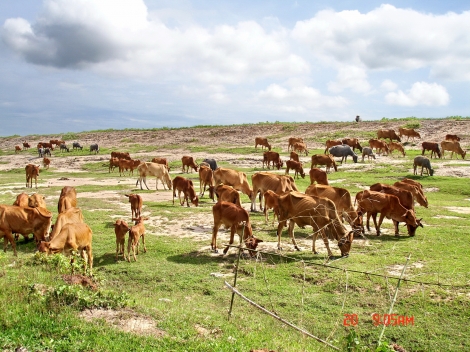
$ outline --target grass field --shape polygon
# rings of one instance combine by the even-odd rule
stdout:
[[[199,208],[174,206],[171,201],[148,201],[144,203],[144,213],[150,216],[146,234],[147,253],[139,253],[137,262],[116,261],[113,223],[118,217],[130,222],[130,207],[123,195],[132,191],[144,195],[154,194],[156,190],[142,190],[133,188],[136,177],[122,177],[134,182],[113,182],[119,175],[109,172],[105,162],[91,162],[80,167],[88,172],[73,172],[66,175],[70,180],[84,178],[105,182],[101,185],[87,184],[75,186],[86,223],[93,229],[94,281],[97,287],[70,285],[66,279],[71,273],[69,260],[61,256],[46,257],[35,253],[35,244],[19,239],[17,258],[10,249],[0,253],[0,299],[3,304],[0,316],[0,346],[7,351],[23,346],[31,351],[248,351],[252,349],[282,351],[326,351],[328,347],[272,318],[237,296],[234,300],[232,315],[228,316],[232,295],[223,281],[233,284],[238,252],[233,247],[226,257],[209,252],[211,234],[213,201],[202,197]],[[430,207],[416,207],[417,218],[423,218],[424,228],[418,228],[416,237],[409,237],[403,227],[400,238],[393,236],[392,222],[384,222],[382,237],[368,232],[366,241],[354,242],[349,257],[327,261],[326,250],[315,256],[311,251],[311,242],[299,252],[293,251],[285,229],[282,236],[283,252],[265,250],[253,258],[242,257],[238,265],[236,289],[259,305],[344,351],[391,351],[389,345],[396,344],[409,351],[464,351],[470,349],[470,242],[468,238],[470,226],[470,184],[467,177],[441,176],[438,170],[451,167],[470,167],[466,161],[432,160],[437,173],[432,177],[412,176],[412,160],[419,150],[409,150],[402,163],[380,158],[371,168],[368,163],[352,165],[351,161],[328,176],[334,185],[348,189],[352,195],[376,182],[392,183],[406,176],[423,183]],[[12,204],[17,194],[27,190],[24,186],[24,167],[0,172],[0,204]],[[58,196],[62,187],[47,183],[65,175],[52,169],[41,171],[39,193],[45,195],[48,207],[56,217]],[[263,213],[250,213],[255,236],[271,243],[277,241],[276,225],[265,224]],[[220,145],[220,151],[241,159],[262,153],[250,146]],[[393,308],[394,319],[383,333],[382,344],[378,345],[383,326],[376,326],[379,317],[388,324],[387,318],[404,264],[406,281],[401,281]],[[249,176],[263,168],[231,165],[220,160],[222,165],[245,171]],[[295,228],[296,239],[309,240],[310,229]],[[299,190],[304,191],[309,184],[308,178],[296,180]],[[136,144],[131,151],[151,151],[153,147]],[[172,177],[181,173],[179,163],[173,162]],[[249,198],[242,194],[243,205],[247,209]],[[197,173],[185,175],[198,183]],[[339,253],[336,243],[330,243],[332,251]],[[116,197],[99,196],[115,191]],[[189,148],[195,151],[204,149],[202,145]],[[323,153],[323,148],[309,153]],[[293,132],[286,128],[285,137]],[[75,273],[82,271],[78,263]]]

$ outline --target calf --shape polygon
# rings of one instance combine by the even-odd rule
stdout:
[[[124,159],[131,160],[131,158],[129,152],[122,152],[114,151],[110,153],[112,158]]]
[[[26,187],[32,188],[32,181],[34,178],[36,188],[37,190],[37,178],[39,174],[39,166],[33,165],[34,164],[29,164],[25,166],[26,178]]]
[[[422,142],[422,155],[424,155],[425,151],[430,150],[431,152],[431,158],[437,155],[438,158],[441,158],[441,149],[438,143],[432,142],[428,142],[424,141],[426,142]]]
[[[203,197],[207,187],[209,191],[209,198],[211,198],[214,202],[214,185],[213,172],[211,168],[206,166],[200,166],[199,171],[200,196],[201,197]]]
[[[381,155],[382,151],[387,153],[387,156],[389,152],[389,148],[387,144],[383,141],[376,139],[371,139],[370,138],[369,143],[370,148],[374,149],[375,147],[377,154]]]
[[[70,151],[68,147],[67,147],[65,143],[61,143],[63,144],[60,144],[60,150],[61,152],[65,150],[65,151],[69,152]]]
[[[288,160],[287,162],[286,160],[286,170],[285,175],[289,174],[289,170],[292,169],[295,171],[294,175],[294,179],[296,177],[298,178],[299,173],[303,179],[304,177],[305,179],[305,173],[302,166],[302,164],[303,163],[292,160]]]
[[[290,159],[295,161],[299,162],[299,158],[298,154],[294,151],[291,151],[290,155]]]
[[[131,219],[136,223],[129,230],[128,246],[127,253],[127,259],[129,263],[131,261],[130,254],[131,248],[133,255],[134,261],[137,261],[136,254],[139,254],[139,239],[142,238],[143,251],[146,252],[145,239],[145,230],[144,221],[150,218],[144,218],[138,217],[140,218],[135,218]]]
[[[465,159],[466,151],[463,151],[458,141],[442,141],[441,143],[442,155],[444,158],[444,152],[447,150],[452,152],[451,155],[451,160],[455,151],[457,158],[457,154],[463,158],[461,159]]]
[[[133,174],[134,169],[138,168],[138,167],[141,163],[141,161],[139,160],[135,160],[119,159],[119,163],[118,161],[120,176],[125,173],[123,172],[129,170],[129,174]]]
[[[289,153],[290,149],[294,150],[294,144],[297,143],[302,143],[304,142],[303,138],[291,137],[288,140],[288,151]]]
[[[293,150],[300,153],[305,152],[306,157],[308,154],[309,153],[305,143],[301,142],[296,142],[298,143],[294,143]]]
[[[95,154],[99,153],[99,148],[98,144],[94,144],[90,145],[90,153],[94,152]]]
[[[47,156],[51,157],[51,150],[53,150],[47,147],[45,149],[44,147],[43,155],[49,155]]]
[[[43,159],[43,165],[45,169],[49,169],[50,163],[51,162],[49,158],[45,157]]]
[[[376,158],[374,153],[373,152],[372,148],[368,147],[364,147],[362,151],[362,162],[364,162],[365,155],[366,157],[367,155],[369,162],[371,157],[375,160]]]
[[[326,167],[326,172],[328,172],[332,166],[336,172],[337,168],[336,163],[332,155],[327,155],[315,154],[317,155],[312,155],[311,160],[311,168],[313,168],[318,165],[325,165]]]
[[[404,148],[402,144],[397,142],[390,142],[388,145],[390,153],[390,154],[395,150],[396,150],[402,153],[403,156],[407,156],[406,155]]]
[[[119,168],[119,163],[120,159],[116,157],[111,157],[109,161],[109,173],[117,167]]]
[[[411,192],[415,201],[417,201],[421,206],[428,207],[428,201],[422,189],[417,184],[421,185],[419,183],[413,180],[407,179],[405,178],[404,180],[396,182],[392,185],[398,188],[406,190]]]
[[[265,222],[268,223],[268,213],[269,209],[273,209],[274,214],[273,217],[273,225],[276,218],[276,216],[279,222],[279,195],[273,191],[272,190],[268,190],[264,192],[265,206],[264,208]]]
[[[182,159],[182,172],[184,173],[186,167],[186,172],[189,173],[189,169],[191,168],[194,169],[195,172],[198,172],[198,165],[194,160],[192,156],[183,156]]]
[[[329,185],[328,179],[326,171],[324,171],[318,168],[311,168],[309,172],[310,180],[310,184],[314,184],[316,182],[319,184],[325,185]]]
[[[21,148],[19,145],[16,145],[15,148],[15,153],[21,152],[22,149]]]
[[[280,157],[279,153],[270,151],[263,153],[263,169],[265,164],[266,164],[268,169],[270,168],[271,161],[274,169],[275,164],[278,170],[283,166],[283,162],[281,158]]]
[[[125,260],[125,254],[124,250],[125,242],[125,237],[126,235],[129,231],[129,227],[127,223],[123,220],[119,219],[115,221],[114,228],[114,229],[116,237],[116,262],[118,259],[118,254],[122,254]]]
[[[178,198],[180,202],[183,207],[185,199],[188,208],[189,206],[189,199],[197,208],[199,199],[194,189],[193,182],[190,180],[180,176],[176,176],[172,181],[173,191],[173,206],[174,204],[174,200],[176,196],[176,191],[178,191]],[[182,191],[184,196],[183,201],[182,202],[180,196]]]
[[[414,158],[414,162],[413,166],[414,170],[414,175],[417,175],[417,167],[420,166],[421,166],[421,172],[420,176],[424,175],[423,174],[423,171],[424,167],[427,171],[427,173],[429,176],[433,176],[434,171],[431,166],[430,160],[426,157],[422,156],[418,156]]]
[[[262,146],[262,150],[264,147],[268,148],[269,151],[271,151],[271,145],[268,143],[267,138],[260,137],[256,137],[255,140],[255,149],[257,149],[257,146],[260,145]]]
[[[450,141],[460,141],[461,139],[461,138],[454,134],[448,134],[445,136],[445,140]]]
[[[23,149],[25,149],[25,150],[30,148],[32,146],[27,142],[23,142]]]
[[[138,218],[141,216],[141,212],[143,204],[143,201],[141,196],[137,194],[125,194],[125,196],[129,198],[129,202],[131,205],[131,213],[133,218]]]
[[[226,229],[231,228],[229,245],[224,249],[223,253],[226,254],[232,242],[233,244],[235,231],[240,235],[240,244],[244,243],[249,250],[255,250],[259,243],[263,241],[254,237],[253,234],[248,212],[244,209],[232,203],[222,201],[218,201],[212,208],[214,223],[212,234],[211,249],[216,253],[218,252],[217,247],[217,237],[218,231],[221,225],[224,225]],[[249,253],[253,256],[252,252]]]
[[[217,197],[218,201],[223,201],[232,203],[237,205],[241,207],[240,195],[238,191],[233,188],[232,186],[221,184],[219,184],[215,189],[215,193]]]

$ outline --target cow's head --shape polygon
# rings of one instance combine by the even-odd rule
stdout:
[[[342,257],[343,256],[345,256],[349,255],[349,251],[350,251],[354,235],[354,231],[350,231],[350,232],[341,238],[340,239],[338,242],[338,246],[341,252]]]
[[[431,167],[429,170],[429,175],[432,176],[433,176],[434,172],[434,171]]]
[[[423,224],[421,222],[422,219],[417,219],[416,222],[417,225],[415,226],[411,225],[407,225],[407,228],[409,236],[414,236],[418,227],[423,227]]]
[[[39,244],[38,249],[39,252],[47,253],[50,254],[50,242],[41,241]]]
[[[354,163],[357,163],[358,157],[356,154],[353,154],[352,158],[353,158]]]
[[[246,239],[245,240],[245,245],[248,250],[249,250],[250,256],[254,256],[255,254],[256,253],[252,251],[257,249],[258,243],[262,242],[264,241],[253,236]]]
[[[193,204],[197,207],[199,203],[199,199],[197,195],[195,195],[193,199],[191,199],[192,204]]]

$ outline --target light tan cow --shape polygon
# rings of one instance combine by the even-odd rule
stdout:
[[[39,166],[33,165],[34,164],[29,164],[25,166],[26,178],[26,187],[32,188],[32,181],[34,178],[35,182],[35,186],[37,190],[37,178],[39,174]]]
[[[324,154],[328,154],[328,150],[332,147],[337,145],[341,145],[343,144],[342,141],[338,140],[327,140],[325,143],[326,148],[325,149]]]
[[[252,179],[253,191],[251,199],[251,211],[256,211],[256,198],[259,191],[260,195],[260,210],[263,210],[262,202],[264,194],[267,190],[271,190],[277,194],[281,194],[285,192],[293,190],[298,191],[298,189],[293,178],[290,176],[276,174],[265,172],[257,172],[251,176]]]
[[[466,151],[463,151],[458,141],[442,141],[441,144],[442,153],[442,157],[444,158],[444,154],[446,150],[451,152],[451,160],[453,157],[454,152],[456,153],[456,157],[457,159],[457,154],[461,156],[463,160],[464,158],[465,160]]]
[[[149,162],[145,162],[140,164],[137,168],[139,172],[139,178],[136,182],[136,187],[140,181],[140,186],[142,190],[142,181],[144,181],[145,186],[149,189],[147,185],[146,180],[147,176],[156,176],[156,190],[158,190],[158,180],[160,180],[165,190],[165,183],[170,191],[172,187],[172,181],[169,174],[167,169],[164,165],[156,163]]]
[[[369,143],[370,148],[374,149],[374,148],[376,149],[376,153],[380,155],[382,152],[382,151],[387,153],[388,156],[389,152],[389,148],[386,142],[376,139],[371,139],[370,138]]]
[[[331,154],[327,155],[316,154],[311,156],[311,168],[313,168],[317,166],[318,165],[325,165],[326,169],[326,172],[328,172],[332,166],[336,172],[337,170],[337,166],[335,161],[332,155]]]
[[[217,197],[218,201],[223,201],[232,203],[237,205],[241,207],[240,195],[238,191],[236,190],[231,186],[226,185],[222,184],[219,184],[215,189],[214,191]]]
[[[276,218],[277,218],[279,222],[279,198],[280,196],[273,191],[271,190],[267,190],[264,194],[265,206],[264,208],[265,222],[268,223],[268,213],[269,209],[273,209],[274,214],[273,217],[273,225]]]
[[[391,155],[394,150],[396,150],[402,153],[403,156],[406,156],[406,153],[402,144],[397,142],[391,142],[388,144],[390,155]]]
[[[261,137],[256,137],[255,140],[255,149],[257,149],[257,146],[260,145],[261,145],[262,149],[265,147],[268,148],[269,151],[271,151],[271,145],[268,143],[267,138]]]
[[[414,140],[414,138],[421,138],[420,134],[412,128],[401,128],[400,126],[399,131],[399,136],[401,137],[406,136],[408,141],[411,136],[412,140],[413,142]]]
[[[131,261],[130,254],[131,250],[132,250],[134,261],[137,261],[136,254],[139,254],[139,241],[141,237],[142,239],[143,251],[146,252],[145,239],[145,230],[144,221],[150,218],[144,218],[138,217],[140,218],[135,218],[131,219],[136,223],[129,230],[128,246],[127,253],[127,259],[129,263]],[[166,169],[164,165],[161,166]]]
[[[400,138],[393,129],[382,129],[377,131],[377,138],[379,139],[383,138],[384,139],[390,139],[390,142],[394,140],[396,140],[401,143],[401,139]]]
[[[231,186],[235,189],[240,191],[245,194],[251,199],[252,197],[252,190],[248,182],[247,177],[245,173],[230,169],[220,167],[213,172],[214,178],[214,183],[216,186],[222,183]]]
[[[289,153],[290,149],[294,150],[294,144],[297,143],[302,143],[304,142],[303,138],[297,137],[290,137],[288,141],[288,151]]]
[[[70,208],[73,208],[77,206],[77,195],[76,190],[74,187],[70,186],[66,186],[62,188],[58,203],[58,212],[59,214]]]
[[[67,209],[61,213],[59,213],[56,221],[52,228],[52,230],[49,237],[51,240],[59,234],[63,226],[68,223],[80,223],[84,222],[83,216],[80,208],[73,207]]]
[[[114,227],[116,238],[116,260],[118,260],[119,253],[120,254],[122,254],[125,260],[125,254],[124,250],[125,242],[125,237],[126,235],[129,231],[129,227],[126,221],[119,219],[115,221]]]
[[[421,185],[421,188],[413,182],[417,182],[416,181],[408,179],[403,179],[405,180],[395,182],[394,185],[396,187],[409,191],[413,194],[414,200],[418,202],[421,206],[428,207],[428,202]]]
[[[199,171],[200,197],[204,197],[203,196],[206,190],[207,187],[209,191],[209,198],[213,200],[214,202],[214,183],[213,172],[210,166],[204,166],[201,162],[200,166]]]

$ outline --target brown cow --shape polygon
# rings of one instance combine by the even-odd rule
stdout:
[[[422,142],[422,155],[424,155],[425,151],[430,150],[431,152],[431,157],[432,159],[433,155],[436,157],[441,158],[441,148],[438,143],[432,142],[428,142],[424,141],[426,142]]]
[[[29,206],[28,201],[29,201],[29,197],[27,193],[23,192],[18,195],[17,196],[15,202],[12,204],[15,206],[27,207]]]
[[[138,218],[141,216],[141,212],[143,204],[143,201],[141,196],[137,194],[132,193],[130,194],[125,194],[126,198],[127,196],[131,205],[131,213],[133,218]]]
[[[26,187],[32,188],[32,181],[34,178],[36,188],[37,190],[37,178],[39,174],[39,166],[33,165],[34,164],[29,164],[25,166],[26,178]]]
[[[21,148],[19,145],[16,145],[15,148],[15,153],[21,152],[22,149]]]
[[[298,191],[298,189],[293,178],[290,176],[281,175],[265,172],[258,172],[251,176],[253,187],[253,191],[251,199],[251,211],[256,211],[256,198],[259,191],[260,193],[260,210],[263,210],[262,202],[264,193],[268,190],[271,190],[280,195],[285,192],[293,190]]]
[[[299,162],[299,158],[298,154],[294,151],[291,151],[290,155],[290,159],[295,161]]]
[[[49,158],[45,157],[43,159],[43,165],[45,169],[49,169],[50,163],[51,162]]]
[[[77,196],[76,189],[70,186],[66,186],[62,188],[58,203],[58,212],[59,214],[65,212],[67,209],[76,207],[77,205]]]
[[[139,239],[142,238],[143,251],[146,252],[145,239],[145,230],[144,221],[150,219],[146,217],[144,218],[138,217],[140,218],[135,218],[131,219],[136,223],[129,230],[128,246],[127,253],[128,253],[127,258],[128,262],[132,261],[131,260],[130,255],[131,248],[133,255],[134,261],[137,261],[136,254],[139,254]]]
[[[92,231],[88,225],[84,223],[67,223],[62,228],[59,234],[48,242],[42,241],[39,246],[38,250],[41,252],[45,252],[48,254],[62,253],[70,255],[73,251],[78,251],[85,260],[85,253],[86,251],[88,265],[90,275],[92,272],[93,263],[92,250]],[[73,257],[71,261],[73,263]]]
[[[265,147],[268,148],[269,151],[271,151],[271,145],[268,143],[267,138],[260,137],[256,137],[255,140],[255,149],[257,149],[257,146],[260,145],[261,145],[262,149]]]
[[[237,205],[241,207],[240,195],[238,191],[236,190],[231,186],[226,185],[222,184],[219,184],[214,190],[217,197],[218,201],[223,201],[232,203]]]
[[[149,189],[146,183],[146,176],[156,176],[156,190],[158,190],[158,181],[159,179],[162,183],[165,190],[165,183],[171,191],[172,184],[170,176],[167,169],[164,165],[150,162],[145,162],[140,164],[137,168],[139,172],[139,178],[136,182],[136,187],[140,180],[140,186],[142,190],[142,181],[144,181],[145,186]]]
[[[213,200],[214,202],[214,185],[213,172],[210,166],[204,166],[200,165],[199,172],[200,195],[200,197],[203,197],[207,187],[209,191],[209,198]]]
[[[114,229],[116,237],[116,262],[118,259],[118,254],[122,254],[125,260],[125,254],[124,250],[125,242],[125,237],[128,232],[129,232],[129,228],[128,223],[123,220],[119,219],[115,221],[114,228]]]
[[[38,149],[40,144],[43,148],[50,148],[50,150],[54,150],[53,144],[49,142],[42,142],[38,144]]]
[[[401,143],[401,139],[400,138],[393,129],[382,129],[377,131],[377,138],[379,139],[383,138],[384,139],[390,139],[390,142],[394,140],[396,140]]]
[[[402,144],[397,142],[390,142],[388,145],[389,149],[389,153],[392,154],[393,151],[396,150],[402,153],[403,156],[406,156],[406,153]]]
[[[120,175],[121,177],[125,170],[129,170],[129,174],[133,174],[134,169],[138,168],[142,161],[138,160],[119,159],[119,169]]]
[[[247,195],[251,200],[252,196],[252,190],[247,180],[247,177],[245,173],[230,169],[220,167],[213,172],[214,178],[214,184],[217,185],[221,183],[226,184],[224,185],[229,185]]]
[[[259,243],[263,241],[254,237],[248,213],[246,210],[232,203],[222,201],[218,201],[212,208],[214,223],[212,234],[211,246],[211,250],[218,254],[217,245],[217,237],[218,231],[221,225],[224,225],[226,229],[231,228],[229,245],[224,249],[223,253],[226,254],[230,246],[233,242],[235,233],[238,233],[240,237],[240,244],[244,243],[248,250],[255,250]]]
[[[309,152],[305,143],[303,142],[296,142],[295,144],[294,142],[293,150],[299,153],[305,152],[305,156],[307,156]]]
[[[27,142],[23,142],[23,149],[25,149],[25,150],[30,148],[32,146]]]
[[[283,166],[283,162],[280,157],[279,153],[270,151],[263,153],[263,169],[265,164],[266,164],[268,169],[270,168],[271,161],[274,169],[274,166],[276,166],[278,170]]]
[[[40,207],[46,209],[47,209],[47,207],[45,201],[45,197],[39,194],[35,193],[33,195],[29,196],[25,193],[23,192],[17,196],[15,201],[13,204],[14,206],[27,207],[35,208]],[[15,233],[14,237],[16,242],[19,238],[19,233]],[[28,240],[28,235],[23,235],[25,238],[27,242]]]
[[[264,194],[265,206],[264,208],[265,222],[268,223],[268,213],[269,209],[273,209],[274,214],[273,217],[273,225],[276,218],[276,216],[279,222],[279,198],[280,196],[278,194],[271,190],[267,190]]]
[[[198,165],[193,158],[194,157],[188,156],[183,156],[182,159],[182,172],[184,173],[186,167],[186,172],[189,173],[189,169],[191,168],[194,169],[195,172],[198,172]],[[191,171],[192,173],[192,170]]]
[[[348,190],[342,188],[323,185],[311,185],[306,189],[305,194],[312,196],[321,197],[329,199],[334,202],[337,212],[342,221],[346,220],[351,226],[354,231],[361,232],[362,230],[362,216],[359,216],[354,208],[351,200],[351,196]]]
[[[453,157],[454,151],[456,154],[456,159],[457,157],[458,159],[457,154],[461,156],[463,160],[464,158],[465,160],[466,151],[463,151],[458,141],[442,141],[441,143],[442,155],[444,159],[444,154],[446,150],[452,152],[451,155],[451,160]]]
[[[374,148],[376,149],[376,153],[380,155],[382,152],[382,151],[387,153],[388,156],[389,152],[389,148],[386,142],[376,139],[371,139],[370,138],[369,143],[370,148],[374,149]]]
[[[151,160],[151,162],[152,162],[160,164],[165,165],[168,171],[170,171],[170,167],[167,159],[166,158],[156,157]]]
[[[44,240],[49,230],[51,224],[52,214],[51,212],[44,208],[35,208],[4,205],[0,205],[0,238],[4,237],[4,250],[5,252],[8,240],[12,246],[15,255],[17,255],[16,250],[16,245],[12,234],[15,233],[22,234],[26,239],[30,233],[32,233],[37,244],[42,240]]]
[[[325,165],[326,167],[326,172],[328,172],[332,166],[336,172],[337,170],[337,166],[333,156],[329,155],[326,155],[316,154],[311,156],[311,168],[313,168],[318,165]]]
[[[409,236],[414,236],[417,228],[419,226],[423,227],[421,223],[421,219],[417,220],[414,211],[407,209],[401,205],[397,196],[366,190],[357,193],[356,198],[356,202],[358,202],[358,212],[364,213],[369,212],[373,218],[375,227],[377,232],[377,236],[381,236],[380,227],[385,217],[390,218],[398,222],[406,222],[408,229]],[[376,219],[377,213],[380,213],[379,224]],[[395,235],[398,236],[398,229],[395,227]]]
[[[302,143],[304,142],[303,138],[291,137],[290,137],[288,141],[288,151],[289,153],[290,149],[294,150],[294,144],[297,143]]]
[[[360,152],[362,152],[362,147],[360,144],[358,139],[356,138],[345,138],[341,140],[342,144],[346,144],[350,146],[353,150],[354,152],[356,148],[359,149]]]
[[[28,197],[28,206],[34,208],[40,207],[48,209],[45,201],[45,196],[35,193]]]
[[[338,245],[342,256],[348,255],[350,250],[353,239],[353,231],[348,233],[346,229],[342,224],[336,211],[334,203],[330,200],[325,198],[310,196],[298,192],[292,191],[279,196],[279,213],[280,217],[277,231],[278,239],[278,249],[281,249],[280,241],[283,227],[286,226],[287,220],[289,220],[288,231],[296,250],[300,250],[296,243],[294,235],[294,227],[296,223],[299,227],[312,226],[314,232],[313,237],[312,250],[316,255],[315,243],[318,233],[320,232],[329,256],[333,256],[329,246],[328,239],[334,239],[338,241]]]
[[[329,185],[328,179],[326,171],[324,171],[318,168],[311,168],[309,172],[310,180],[310,184],[314,184],[314,182],[318,182],[316,183],[324,185]]]
[[[72,223],[83,223],[84,221],[82,213],[80,208],[73,207],[69,208],[61,213],[59,213],[57,219],[55,223],[51,228],[53,228],[49,236],[50,240],[56,237],[60,232],[62,228],[65,224]]]
[[[461,139],[461,138],[454,134],[448,134],[445,136],[445,140],[450,141],[455,141],[459,142]]]
[[[414,138],[421,138],[420,134],[412,128],[408,129],[409,128],[401,128],[400,126],[399,131],[399,136],[401,137],[406,136],[408,141],[411,136],[412,138],[413,142],[414,140]]]
[[[325,143],[326,148],[325,149],[324,154],[329,154],[327,153],[330,148],[337,145],[341,145],[343,144],[342,141],[338,140],[327,140]]]
[[[395,182],[393,186],[409,191],[413,194],[414,200],[418,202],[421,206],[428,207],[428,201],[422,189],[417,185],[416,184],[417,182],[413,180],[407,179],[405,178],[404,180]]]
[[[298,162],[293,160],[289,160],[287,161],[286,162],[286,170],[285,174],[288,175],[290,170],[291,169],[295,171],[294,176],[295,179],[300,174],[302,178],[305,178],[305,173],[301,162]]]
[[[111,158],[125,159],[130,160],[131,160],[131,158],[129,152],[120,152],[114,151],[112,152],[111,153]]]
[[[116,157],[111,157],[109,161],[109,173],[117,167],[119,168],[119,163],[120,159]]]
[[[174,204],[174,200],[176,196],[176,191],[178,191],[178,198],[180,203],[183,207],[185,199],[188,208],[189,206],[189,199],[197,208],[199,200],[194,189],[193,182],[190,180],[180,176],[176,176],[172,181],[173,189],[173,206]],[[183,192],[184,197],[182,202],[181,200],[181,192]]]

